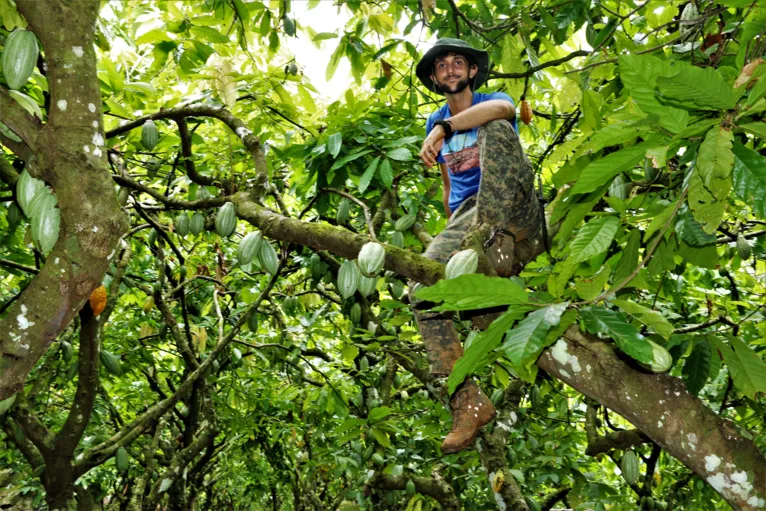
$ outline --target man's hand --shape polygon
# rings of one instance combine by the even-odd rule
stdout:
[[[419,155],[424,164],[428,167],[431,167],[436,164],[438,155],[443,145],[445,132],[441,126],[437,125],[431,131],[424,141],[421,151]]]

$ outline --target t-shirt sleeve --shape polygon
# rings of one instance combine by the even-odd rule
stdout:
[[[494,99],[504,100],[509,102],[513,105],[515,106],[515,104],[511,97],[507,94],[503,92],[494,92],[490,94],[487,100],[496,100]]]

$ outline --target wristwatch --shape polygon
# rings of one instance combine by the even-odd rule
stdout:
[[[447,120],[439,120],[434,122],[435,127],[437,125],[442,127],[445,133],[445,139],[449,139],[453,134],[453,129],[451,123]]]

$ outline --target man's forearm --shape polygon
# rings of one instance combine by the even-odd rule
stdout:
[[[460,113],[449,118],[449,121],[454,131],[472,129],[483,125],[493,120],[502,119],[512,119],[515,115],[515,108],[510,102],[502,100],[491,100],[474,105]]]

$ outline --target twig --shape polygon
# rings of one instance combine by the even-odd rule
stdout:
[[[507,78],[514,79],[525,78],[543,69],[559,65],[567,62],[577,57],[581,57],[591,55],[592,52],[585,50],[577,50],[561,58],[552,60],[530,68],[523,72],[513,73],[508,73],[490,72],[490,78]]]
[[[363,210],[365,217],[366,224],[368,228],[370,235],[373,240],[377,242],[378,240],[375,234],[374,228],[372,222],[370,211],[366,204],[358,199],[352,195],[346,192],[332,188],[325,188],[321,191],[334,193],[340,195],[349,199],[353,201],[360,206]]]
[[[581,68],[570,71],[565,72],[564,74],[571,74],[580,72],[609,63],[613,63],[617,61],[617,57],[612,57],[614,58],[607,59],[585,66]],[[650,53],[661,49],[680,40],[686,36],[679,36],[666,42],[651,48],[633,53],[636,55]]]
[[[734,327],[738,327],[740,325],[727,316],[722,315],[718,317],[699,324],[695,325],[674,329],[673,333],[675,334],[688,333],[698,331],[720,323],[724,323],[730,326]]]
[[[218,288],[214,288],[213,298],[218,319],[218,325],[219,341],[218,339],[219,345],[224,339],[224,319],[220,307],[218,299]]]

